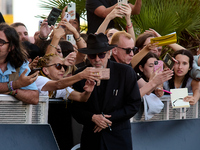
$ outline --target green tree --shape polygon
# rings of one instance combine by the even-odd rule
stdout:
[[[176,31],[178,38],[178,43],[183,46],[187,48],[191,48],[197,46],[199,43],[200,21],[200,10],[199,8],[200,4],[200,0],[142,0],[142,6],[140,14],[132,16],[132,20],[135,30],[136,36],[148,29],[151,28],[155,30],[162,35],[165,35]],[[41,0],[41,8],[50,10],[52,7],[56,7],[62,10],[68,3],[72,1],[76,3],[77,11],[83,19],[85,19],[86,11],[85,6],[86,0]],[[124,19],[116,18],[115,20],[115,24],[117,28],[125,29],[126,24]],[[134,4],[136,0],[129,0],[130,3]]]

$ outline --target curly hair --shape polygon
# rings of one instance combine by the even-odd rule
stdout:
[[[24,62],[26,62],[28,57],[27,56],[26,50],[21,46],[21,44],[18,33],[16,31],[13,27],[11,27],[5,23],[1,23],[0,26],[0,31],[4,32],[5,35],[9,43],[9,45],[8,49],[12,49],[11,50],[6,58],[5,62],[6,61],[7,62],[9,61],[12,67],[17,68],[21,66]]]

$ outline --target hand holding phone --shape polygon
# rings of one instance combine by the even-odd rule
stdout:
[[[154,72],[158,70],[158,73],[163,71],[163,61],[161,60],[156,60],[158,61],[154,61]]]
[[[71,15],[71,19],[75,19],[77,17],[75,16],[76,10],[76,3],[72,2],[70,3],[68,3],[68,13],[71,11],[73,11],[74,15]]]
[[[129,2],[126,0],[118,0],[118,5],[127,4]]]
[[[166,65],[169,69],[170,67],[170,71],[173,67],[175,62],[174,59],[170,56],[171,55],[167,53],[164,57],[163,60],[163,61]]]

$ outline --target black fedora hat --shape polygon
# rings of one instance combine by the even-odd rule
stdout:
[[[102,33],[98,33],[100,34],[89,34],[87,41],[87,47],[85,48],[79,49],[78,51],[85,54],[94,54],[101,53],[112,49],[117,46],[115,45],[110,45],[108,44],[108,40],[107,36]]]

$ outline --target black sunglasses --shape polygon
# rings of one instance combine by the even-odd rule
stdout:
[[[5,44],[10,43],[5,41],[6,40],[0,39],[0,46],[3,46]]]
[[[120,48],[126,51],[126,54],[130,54],[132,50],[133,52],[134,55],[135,53],[138,49],[139,48],[135,47],[131,49],[132,48],[127,48],[117,47]]]
[[[95,59],[96,57],[96,55],[98,55],[99,58],[102,59],[105,57],[106,53],[99,53],[99,54],[88,54],[88,57],[91,59]]]
[[[55,69],[61,70],[62,68],[63,67],[65,71],[68,69],[68,66],[60,64],[61,63],[56,63],[58,64],[54,64],[46,66],[45,67],[55,66],[57,68]]]

